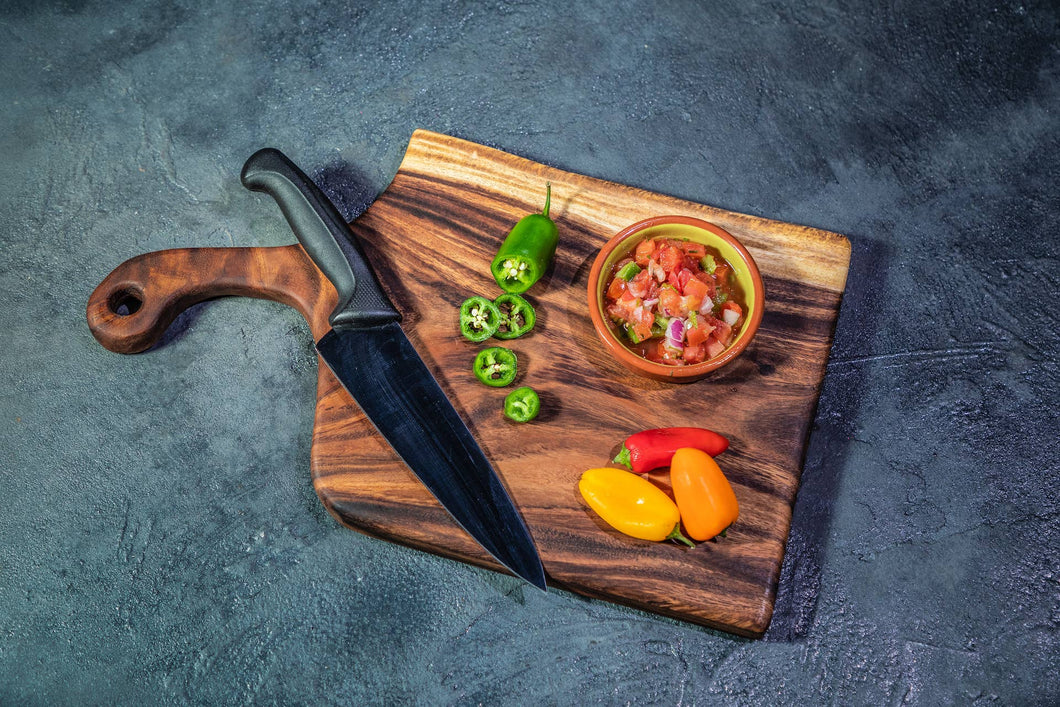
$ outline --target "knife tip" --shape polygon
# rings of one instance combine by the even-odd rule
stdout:
[[[543,568],[536,568],[539,570],[532,572],[521,572],[515,573],[521,578],[531,585],[545,593],[547,593],[547,586]]]

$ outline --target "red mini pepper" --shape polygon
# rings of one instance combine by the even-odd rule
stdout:
[[[643,473],[669,465],[675,452],[682,448],[693,448],[698,449],[713,457],[725,451],[729,445],[729,441],[721,435],[708,429],[687,427],[674,427],[648,430],[636,433],[626,439],[620,452],[613,460],[637,473]]]

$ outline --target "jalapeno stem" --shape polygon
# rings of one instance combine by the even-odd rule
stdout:
[[[550,182],[546,182],[546,198],[544,207],[541,215],[548,217],[550,208],[551,186]]]

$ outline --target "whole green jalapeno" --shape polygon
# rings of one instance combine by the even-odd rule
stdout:
[[[549,216],[551,185],[547,182],[545,203],[542,213],[526,215],[514,226],[505,239],[491,265],[491,271],[497,283],[505,292],[519,294],[527,290],[541,278],[553,259],[558,242],[558,228]]]

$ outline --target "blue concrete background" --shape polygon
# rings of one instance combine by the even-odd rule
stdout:
[[[1058,566],[1058,201],[1060,63],[1057,4],[1050,2],[628,2],[550,3],[249,1],[101,2],[7,1],[0,12],[0,523],[0,704],[896,704],[1060,704],[1060,570]],[[765,640],[751,641],[568,594],[528,590],[514,579],[361,536],[338,526],[317,501],[308,474],[316,363],[308,330],[295,312],[277,304],[233,298],[200,305],[180,318],[160,346],[141,356],[118,356],[96,345],[85,324],[84,303],[95,285],[119,262],[142,252],[174,247],[280,245],[293,239],[272,202],[239,186],[238,170],[256,148],[276,145],[307,169],[351,218],[389,184],[413,129],[421,127],[473,140],[558,167],[712,205],[845,233],[853,243],[851,274],[808,452],[773,624]]]

